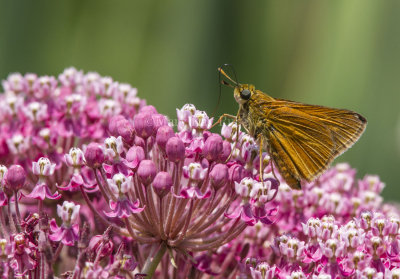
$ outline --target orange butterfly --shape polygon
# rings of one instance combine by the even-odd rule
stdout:
[[[349,148],[360,138],[366,127],[367,122],[365,118],[359,114],[350,110],[330,108],[316,105],[309,105],[291,101],[273,98],[259,90],[255,89],[254,85],[246,84],[240,84],[232,80],[220,67],[219,72],[225,76],[232,84],[222,80],[223,84],[229,85],[234,88],[234,97],[239,105],[237,116],[223,114],[216,124],[221,122],[224,117],[229,117],[234,119],[245,128],[248,134],[255,138],[260,146],[260,154],[263,149],[267,150],[270,156],[288,185],[294,189],[301,189],[301,183],[303,179],[310,182],[315,179],[327,169],[333,160]],[[260,176],[262,180],[261,160],[260,156]]]

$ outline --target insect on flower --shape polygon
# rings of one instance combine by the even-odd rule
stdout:
[[[247,133],[256,139],[260,147],[260,154],[263,149],[268,152],[287,184],[294,189],[301,189],[301,180],[311,182],[326,170],[333,160],[349,148],[358,140],[365,129],[367,121],[363,116],[350,110],[338,109],[315,105],[311,105],[285,100],[273,98],[261,91],[256,89],[254,85],[248,84],[241,84],[229,77],[221,67],[217,70],[227,78],[229,83],[222,79],[221,83],[234,88],[234,98],[240,106],[236,116],[225,114],[213,125],[219,124],[225,117],[231,118],[243,126]],[[262,181],[262,164],[260,155],[260,176]]]

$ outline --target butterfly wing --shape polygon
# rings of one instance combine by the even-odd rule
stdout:
[[[283,100],[275,99],[272,101],[264,99],[262,95],[258,94],[254,99],[250,100],[250,113],[253,117],[252,118],[262,120],[256,122],[254,129],[268,140],[268,144],[267,148],[285,181],[293,188],[300,188],[300,182],[303,178],[308,181],[312,181],[328,168],[332,161],[356,142],[364,131],[366,126],[366,121],[364,117],[352,111],[305,104]]]
[[[337,157],[353,145],[360,137],[366,128],[367,120],[361,115],[355,112],[348,110],[331,108],[322,106],[302,104],[301,103],[277,99],[274,105],[269,106],[272,110],[275,105],[276,108],[283,107],[289,107],[315,117],[327,127],[332,133],[336,146],[334,156]]]
[[[266,136],[268,140],[270,153],[280,172],[283,176],[286,182],[293,188],[300,188],[300,181],[303,179],[311,181],[325,170],[330,164],[335,157],[336,144],[332,132],[315,117],[294,109],[283,107],[269,111],[268,118],[267,132]]]

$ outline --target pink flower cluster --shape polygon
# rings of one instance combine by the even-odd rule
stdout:
[[[356,171],[347,164],[343,163],[337,165],[326,172],[315,182],[304,185],[304,190],[291,190],[285,182],[280,184],[277,196],[272,203],[277,209],[278,213],[273,224],[265,227],[259,223],[249,228],[237,238],[237,242],[232,242],[220,248],[210,262],[210,270],[215,270],[224,263],[226,255],[230,253],[237,263],[235,268],[224,270],[224,278],[238,273],[237,266],[240,266],[240,278],[254,278],[258,279],[279,278],[396,278],[400,272],[400,237],[399,233],[400,219],[400,211],[393,205],[383,203],[380,194],[384,186],[377,176],[368,175],[358,181],[356,177]]]
[[[329,170],[313,183],[307,184],[302,191],[292,190],[271,172],[271,162],[267,153],[259,154],[257,143],[234,123],[224,124],[220,134],[210,132],[213,120],[192,105],[186,105],[177,110],[177,127],[173,127],[169,119],[137,97],[137,89],[96,73],[85,73],[69,67],[59,77],[13,74],[3,81],[4,94],[0,95],[0,271],[1,277],[40,278],[54,277],[73,278],[268,278],[346,278],[398,277],[399,250],[398,239],[398,211],[394,206],[382,205],[381,191],[384,185],[376,176],[368,176],[357,182],[354,170],[344,163]],[[259,181],[262,168],[264,181]]]
[[[400,246],[399,231],[400,219],[396,217],[387,217],[381,213],[373,213],[366,211],[357,218],[342,224],[332,216],[325,216],[321,219],[317,218],[310,218],[306,223],[302,223],[302,231],[294,235],[285,234],[275,238],[270,247],[269,255],[261,261],[254,258],[249,258],[245,261],[243,274],[250,274],[252,278],[358,278],[398,278],[400,271],[399,250]]]

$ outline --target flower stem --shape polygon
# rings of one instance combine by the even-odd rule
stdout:
[[[53,262],[54,264],[57,260],[62,250],[62,248],[65,246],[61,243],[63,242],[60,242],[53,256]]]
[[[0,210],[0,236],[3,238],[7,238],[8,240],[9,235],[9,231],[8,233],[7,228],[4,216],[3,209],[5,207],[1,207]]]
[[[165,220],[163,218],[163,197],[160,197],[159,200],[159,216],[160,218],[159,227],[161,238],[161,239],[165,240],[166,238],[166,236],[164,230],[164,222]]]
[[[106,193],[106,192],[101,182],[100,181],[100,180],[97,173],[97,169],[93,169],[96,181],[101,193],[102,193],[103,196],[106,200],[108,204],[110,199],[110,198],[108,194],[110,193]]]
[[[8,210],[8,214],[9,222],[11,230],[12,235],[13,234],[17,232],[16,227],[13,216],[11,210],[11,206],[10,201],[7,206]]]
[[[133,230],[128,219],[127,218],[123,218],[125,222],[126,226],[127,229],[132,239],[134,240],[136,239],[136,235]]]
[[[158,251],[151,261],[148,262],[144,268],[142,272],[146,274],[146,277],[144,278],[148,279],[152,278],[153,275],[157,267],[165,253],[167,249],[167,247],[165,243],[163,242],[160,247]]]
[[[18,224],[21,224],[21,216],[19,208],[18,198],[18,194],[16,190],[14,193],[15,203],[15,208],[17,219]]]

